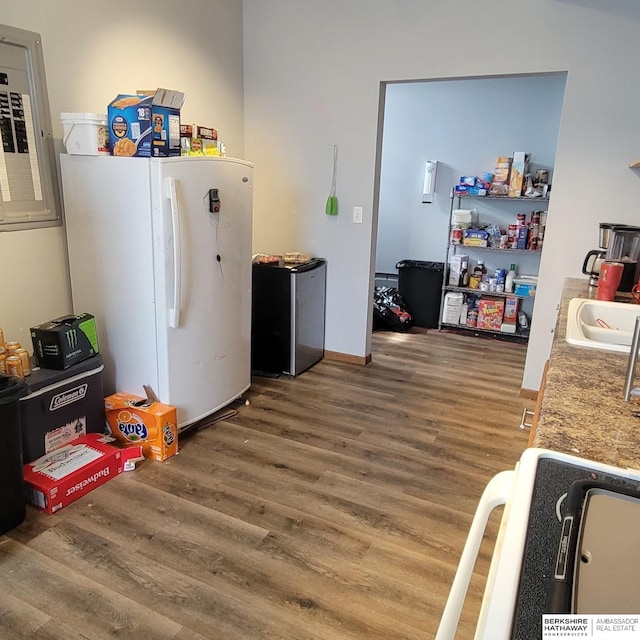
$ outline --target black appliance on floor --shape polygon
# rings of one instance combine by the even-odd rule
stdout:
[[[253,263],[252,279],[252,370],[257,374],[282,374],[296,376],[318,362],[324,354],[326,264],[325,259],[313,259],[304,263],[287,263],[283,262],[262,264]]]

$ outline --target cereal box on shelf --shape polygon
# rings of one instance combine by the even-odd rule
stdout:
[[[477,327],[479,328],[500,331],[503,319],[505,299],[487,296],[483,296],[478,302],[478,308]]]

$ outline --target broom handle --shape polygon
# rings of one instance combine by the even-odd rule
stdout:
[[[331,191],[331,196],[335,196],[336,189],[337,173],[337,166],[338,146],[334,144],[333,165],[333,171]]]

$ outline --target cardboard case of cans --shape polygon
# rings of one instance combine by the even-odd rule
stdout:
[[[118,392],[104,399],[107,422],[113,437],[125,446],[132,445],[142,445],[144,457],[159,461],[164,461],[177,453],[178,449],[177,417],[175,407],[158,402],[126,392]]]
[[[123,470],[121,450],[108,442],[108,438],[99,434],[89,434],[76,439],[72,442],[24,466],[24,477],[28,502],[37,508],[50,514],[54,513],[118,475]]]

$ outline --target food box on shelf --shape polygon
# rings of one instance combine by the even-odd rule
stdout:
[[[522,193],[524,181],[524,177],[526,172],[526,156],[525,152],[514,152],[510,175],[509,190],[509,197],[520,197]]]
[[[463,236],[463,245],[466,246],[487,247],[490,235],[488,231],[484,230],[474,229],[465,229]]]
[[[505,302],[503,321],[501,327],[501,331],[507,333],[516,333],[517,325],[517,318],[519,303],[519,299],[514,296],[510,296],[505,299]]]
[[[502,156],[497,158],[492,183],[495,184],[509,184],[510,174],[513,158]]]
[[[537,277],[533,276],[521,276],[514,279],[514,293],[518,296],[527,296],[531,297],[535,296],[537,287]]]
[[[477,328],[500,331],[503,320],[505,302],[504,298],[493,297],[489,296],[483,296],[478,302],[478,307]]]
[[[469,256],[464,254],[457,254],[451,256],[449,266],[450,266],[449,273],[449,284],[453,286],[458,286],[462,270],[462,264],[466,261],[468,265]]]

